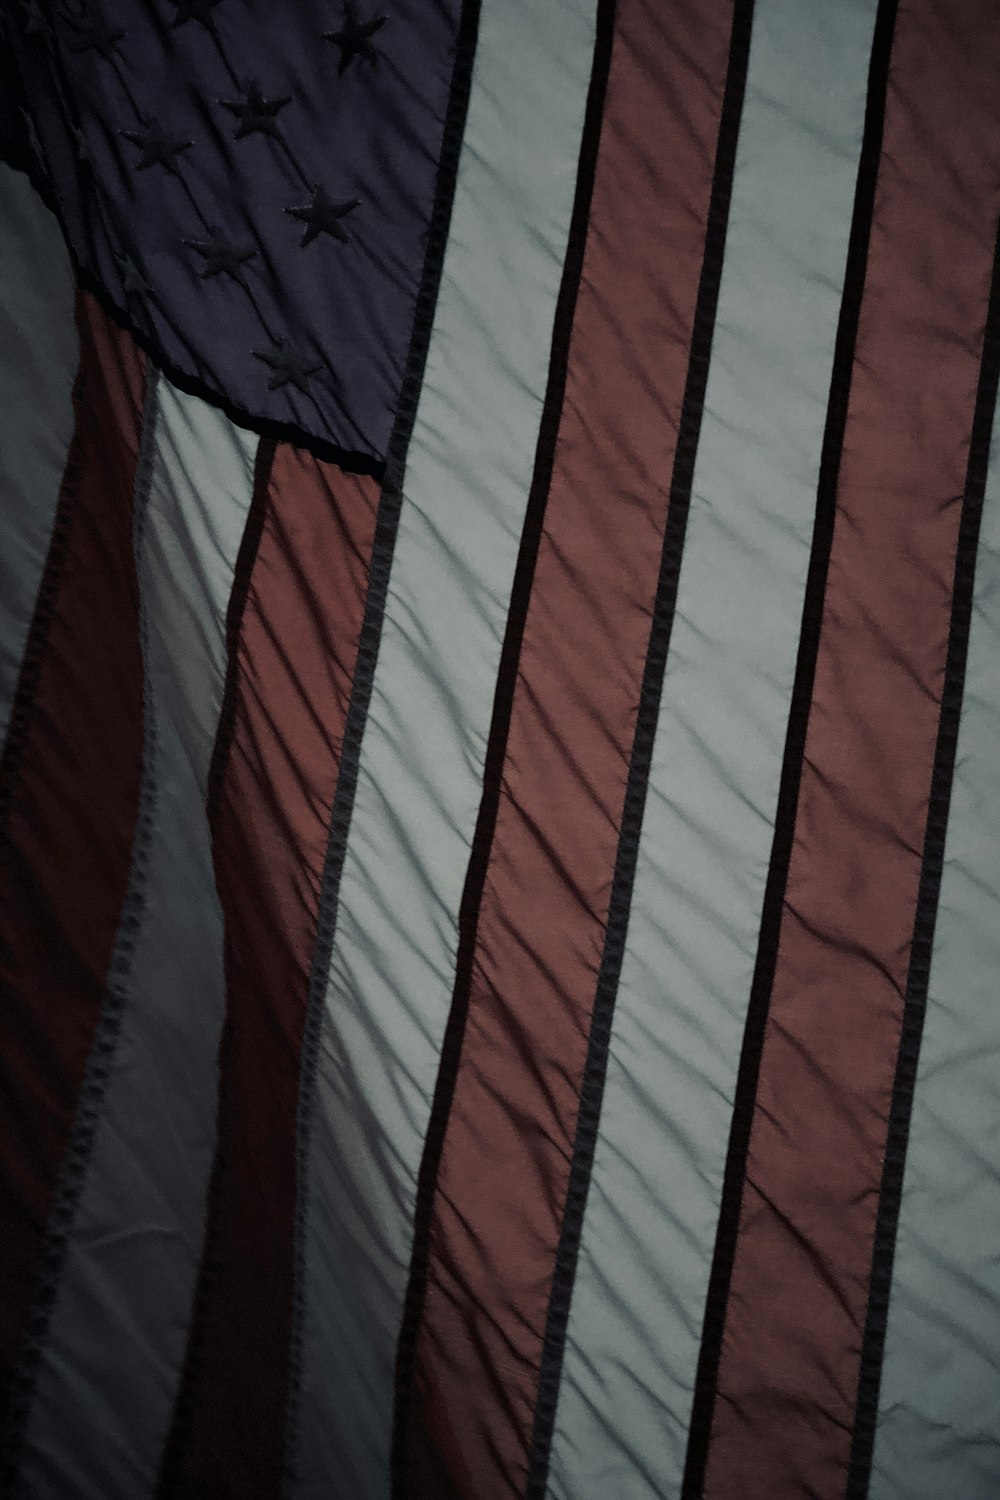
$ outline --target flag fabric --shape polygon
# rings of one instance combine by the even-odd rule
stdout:
[[[1000,1493],[1000,770],[1000,259],[1000,14],[985,0],[392,0],[286,0],[2,0],[0,143],[0,1494],[23,1500],[986,1500]]]

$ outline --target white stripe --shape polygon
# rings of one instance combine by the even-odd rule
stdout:
[[[860,146],[875,0],[824,6],[793,0],[759,0],[756,10],[719,305],[687,536],[611,1048],[600,1130],[573,1298],[548,1490],[558,1500],[657,1500],[679,1492],[744,1021],[754,965],[809,558],[820,457]]]
[[[1000,1492],[1000,1000],[1000,498],[1000,424],[995,424],[977,569],[967,673],[928,1000],[913,1109],[894,1268],[871,1489],[872,1500],[994,1500]]]
[[[387,1493],[394,1357],[408,1270],[415,1186],[453,984],[458,911],[476,818],[495,679],[530,480],[574,188],[595,32],[593,0],[549,6],[530,0],[485,0],[441,293],[405,480],[405,500],[345,867],[323,1037],[309,1180],[304,1377],[296,1496],[380,1499]]]
[[[0,164],[0,486],[0,743],[2,747],[47,551],[73,427],[71,389],[80,357],[74,318],[74,292],[70,262],[57,222],[22,175]]]
[[[152,1496],[181,1366],[204,1226],[205,1196],[214,1147],[218,1039],[223,1014],[222,919],[215,888],[204,799],[226,668],[225,617],[234,565],[251,496],[255,438],[203,403],[174,390],[161,377],[152,482],[137,559],[145,624],[144,667],[152,712],[147,716],[143,796],[152,793],[152,837],[145,865],[132,869],[143,890],[142,925],[124,986],[128,1001],[43,1358],[18,1496],[72,1495],[78,1500]]]

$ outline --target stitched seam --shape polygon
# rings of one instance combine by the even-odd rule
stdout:
[[[546,1490],[573,1288],[600,1120],[614,1010],[623,961],[645,804],[677,597],[722,275],[737,147],[747,75],[754,7],[753,0],[736,0],[703,255],[674,462],[660,568],[624,800],[603,951],[594,1002],[561,1235],[556,1255],[540,1368],[536,1408],[525,1500],[544,1500]]]
[[[12,1485],[23,1453],[28,1422],[68,1248],[84,1186],[128,997],[128,981],[143,917],[156,805],[157,732],[154,691],[148,667],[148,613],[142,587],[142,543],[151,488],[158,409],[157,391],[158,372],[152,364],[147,368],[138,459],[133,488],[132,543],[137,576],[139,631],[143,671],[143,767],[133,839],[129,878],[109,967],[104,999],[96,1024],[78,1098],[73,1125],[49,1215],[36,1292],[29,1314],[20,1358],[12,1376],[3,1446],[3,1471],[8,1485]]]
[[[865,117],[818,479],[815,520],[769,866],[763,903],[756,961],[739,1064],[713,1260],[708,1284],[681,1500],[700,1500],[705,1483],[726,1315],[742,1205],[743,1188],[767,1019],[775,974],[785,891],[790,863],[836,514],[837,490],[868,257],[883,132],[889,68],[897,0],[880,0],[870,56]]]
[[[72,242],[55,188],[43,165],[23,139],[13,138],[0,143],[0,160],[26,175],[59,224],[78,284],[94,296],[108,316],[132,338],[176,387],[223,411],[235,423],[274,440],[284,440],[307,449],[323,460],[337,463],[347,471],[382,476],[385,468],[381,455],[334,444],[294,422],[285,422],[250,412],[223,392],[174,364],[155,338],[141,328],[113,298],[101,278],[81,263]],[[68,118],[78,121],[71,91],[64,87],[61,69],[56,67],[51,78]],[[102,191],[104,212],[116,223],[121,243],[128,243],[115,200]],[[144,119],[127,84],[116,66],[114,70],[138,124]],[[26,104],[22,89],[17,96]]]
[[[416,303],[405,375],[386,463],[386,473],[376,519],[363,621],[358,645],[322,878],[316,945],[310,977],[301,1058],[296,1157],[297,1201],[295,1229],[293,1305],[286,1428],[284,1436],[284,1487],[287,1495],[293,1495],[301,1409],[306,1309],[305,1268],[309,1213],[309,1151],[328,972],[332,961],[340,887],[360,765],[361,744],[372,694],[395,542],[402,508],[405,464],[415,422],[443,271],[465,128],[479,28],[480,0],[463,0],[424,265]]]
[[[327,441],[292,423],[286,423],[260,416],[241,406],[216,389],[176,366],[166,355],[164,350],[114,300],[102,282],[79,261],[70,243],[59,205],[48,182],[29,157],[20,153],[12,143],[0,147],[0,162],[25,175],[41,199],[57,219],[73,268],[77,284],[92,295],[110,319],[130,337],[156,365],[172,386],[222,412],[236,425],[273,441],[282,441],[308,451],[322,461],[336,464],[346,472],[370,475],[382,481],[385,473],[385,461],[378,455],[345,448]]]
[[[241,675],[239,658],[242,627],[267,514],[269,490],[276,449],[275,440],[264,438],[258,445],[255,457],[251,501],[235,564],[225,623],[227,669],[212,756],[206,783],[206,811],[212,828],[216,825],[221,794],[235,732],[240,696]]]
[[[268,509],[268,500],[276,443],[262,438],[255,456],[251,500],[235,565],[225,624],[227,656],[225,683],[206,785],[206,812],[215,856],[220,804],[239,713],[242,672],[240,646],[243,623]],[[175,1493],[182,1480],[184,1456],[196,1408],[197,1380],[207,1339],[207,1319],[217,1266],[213,1263],[214,1225],[226,1168],[226,1154],[217,1141],[206,1195],[205,1236],[195,1286],[183,1363],[168,1435],[161,1458],[157,1497]],[[219,1043],[219,1076],[216,1121],[226,1118],[231,1073],[226,1064],[233,1031],[233,1015],[227,999],[231,995],[232,935],[224,921],[223,968],[227,1006]]]
[[[83,354],[73,386],[74,431],[67,454],[55,517],[29,632],[23,654],[0,763],[0,837],[5,826],[16,791],[22,755],[29,729],[51,627],[56,611],[63,574],[69,553],[70,538],[77,513],[82,469],[82,430],[85,424],[88,399],[88,364]],[[77,327],[80,321],[77,308]]]
[[[415,1199],[411,1263],[397,1348],[391,1472],[394,1497],[406,1496],[406,1434],[412,1400],[416,1353],[426,1293],[436,1183],[457,1079],[469,1005],[479,917],[494,835],[521,650],[547,505],[566,384],[573,323],[582,272],[613,39],[616,0],[601,0],[597,16],[594,52],[563,271],[555,309],[547,381],[532,476],[501,653],[483,773],[483,789],[459,911],[455,982],[450,1012],[443,1039],[436,1084],[419,1173]]]
[[[955,563],[952,609],[943,688],[900,1037],[889,1116],[874,1242],[846,1500],[866,1500],[869,1490],[897,1231],[901,1205],[906,1155],[928,991],[961,716],[974,600],[976,561],[988,470],[990,443],[1000,375],[1000,229],[999,225]]]

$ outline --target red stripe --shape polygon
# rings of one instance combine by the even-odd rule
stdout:
[[[378,496],[375,480],[343,472],[293,447],[280,444],[274,452],[262,529],[240,629],[233,737],[213,818],[214,860],[226,931],[227,1019],[221,1059],[219,1140],[198,1307],[186,1374],[164,1474],[164,1493],[271,1498],[280,1492],[292,1311],[296,1197],[296,1127],[300,1057],[324,859],[363,608]]]
[[[493,844],[480,910],[466,1028],[433,1204],[426,1291],[415,1356],[415,1391],[399,1435],[403,1490],[426,1500],[524,1495],[548,1304],[572,1158],[581,1086],[663,539],[703,253],[732,22],[730,4],[689,0],[662,9],[627,0],[619,9],[583,272],[576,310],[555,463],[524,634]]]
[[[900,6],[891,67],[883,150],[839,485],[837,514],[774,985],[764,1041],[704,1492],[709,1500],[838,1497],[845,1493],[883,1157],[913,931],[949,632],[952,586],[1000,200],[1000,135],[983,133],[982,121],[995,118],[1000,32],[991,0],[951,0],[949,4]]]
[[[22,674],[13,735],[4,764],[6,818],[0,836],[0,1053],[3,1070],[0,1106],[0,1358],[6,1380],[19,1346],[39,1267],[53,1195],[106,986],[107,973],[127,884],[142,767],[142,675],[132,521],[144,393],[144,358],[87,295],[77,305],[82,365],[74,394],[76,431],[58,508],[56,531],[29,646],[33,659]]]

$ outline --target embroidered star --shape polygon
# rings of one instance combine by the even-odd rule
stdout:
[[[281,338],[267,351],[252,350],[252,354],[267,365],[272,372],[268,381],[268,390],[273,391],[291,383],[303,393],[308,394],[307,381],[324,367],[321,361],[313,361],[307,356],[295,350],[286,338]]]
[[[175,10],[175,15],[169,24],[171,28],[176,28],[190,21],[197,21],[210,30],[214,30],[214,21],[212,12],[221,0],[171,0]]]
[[[355,58],[365,61],[370,65],[378,64],[379,54],[371,39],[384,27],[387,17],[383,14],[366,21],[360,21],[354,4],[349,0],[345,7],[344,22],[339,30],[324,33],[324,38],[338,47],[340,51],[338,76],[342,76]]]
[[[290,96],[267,99],[256,81],[249,81],[246,87],[244,101],[220,100],[220,104],[236,117],[239,122],[235,135],[235,140],[240,140],[253,133],[262,133],[280,140],[281,136],[276,119],[277,114],[292,100]]]
[[[185,239],[184,244],[195,251],[205,262],[199,274],[203,280],[225,273],[235,280],[240,281],[240,268],[255,256],[256,252],[252,249],[239,247],[227,239],[218,227],[212,226],[205,239]]]
[[[312,202],[307,205],[288,207],[284,211],[307,226],[299,242],[299,247],[305,247],[320,235],[325,233],[344,243],[349,243],[349,238],[339,222],[359,205],[359,199],[334,201],[322,186],[317,185],[314,189]]]
[[[194,144],[189,138],[172,134],[163,128],[156,117],[148,117],[144,122],[142,130],[119,132],[122,136],[140,149],[141,154],[137,164],[137,170],[145,170],[154,166],[161,166],[171,173],[178,174],[177,157]]]
[[[105,60],[112,59],[126,33],[122,28],[112,25],[102,16],[74,18],[71,23],[75,33],[75,40],[70,42],[70,50],[77,54],[95,50]]]
[[[120,270],[122,278],[122,286],[127,298],[135,294],[146,295],[151,294],[151,289],[142,270],[130,253],[119,254],[115,251],[115,258]]]

